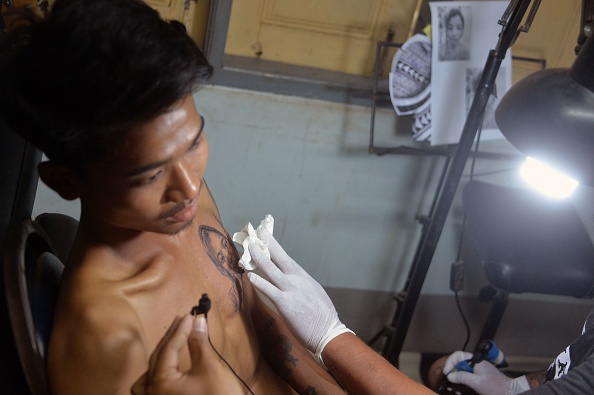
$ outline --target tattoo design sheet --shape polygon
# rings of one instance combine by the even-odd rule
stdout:
[[[452,2],[430,2],[432,18],[432,64],[431,77],[432,145],[438,145],[458,143],[479,80],[490,50],[495,49],[502,27],[498,23],[509,2],[497,1],[454,1]],[[504,139],[495,124],[494,111],[502,97],[511,86],[511,50],[508,50],[499,70],[493,91],[488,101],[484,117],[481,139]]]

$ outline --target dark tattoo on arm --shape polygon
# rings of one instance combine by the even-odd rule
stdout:
[[[290,385],[301,394],[312,395],[317,395],[318,393],[315,387],[304,383],[297,383],[298,378],[293,375],[293,371],[297,366],[299,362],[299,358],[292,354],[293,345],[288,337],[279,332],[276,320],[271,317],[258,331],[258,335],[260,342],[262,353],[266,358],[271,367]]]
[[[233,303],[235,311],[238,311],[242,303],[243,293],[241,278],[243,271],[238,264],[239,260],[239,255],[235,247],[228,234],[224,234],[212,227],[207,225],[201,225],[199,228],[199,235],[207,254],[218,270],[231,281],[232,285],[229,291],[229,295]]]
[[[290,340],[287,336],[278,333],[275,319],[271,318],[263,327],[260,333],[260,336],[263,353],[267,358],[269,362],[283,378],[287,378],[292,374],[292,369],[296,367],[299,359],[290,354],[293,346]]]
[[[545,382],[546,376],[546,371],[542,371],[542,372],[533,373],[529,374],[526,375],[526,378],[529,384],[530,388],[534,388],[539,386],[543,384]]]
[[[300,394],[311,395],[318,395],[318,390],[312,385],[307,383],[305,378],[301,377],[299,372],[295,372],[297,365],[302,362],[295,356],[291,339],[280,332],[275,317],[271,317],[257,330],[261,351],[270,365],[276,372],[280,376],[292,387]]]

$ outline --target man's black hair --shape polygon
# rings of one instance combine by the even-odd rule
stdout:
[[[76,168],[87,161],[100,157],[108,146],[106,137],[113,133],[124,133],[132,127],[145,123],[170,110],[178,102],[211,76],[212,68],[180,22],[163,20],[156,11],[139,0],[57,0],[47,17],[36,21],[32,20],[23,27],[3,36],[0,45],[0,116],[7,125],[43,151],[49,159]]]

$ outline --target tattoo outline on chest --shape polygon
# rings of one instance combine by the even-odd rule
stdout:
[[[218,270],[222,274],[230,280],[232,285],[228,292],[234,307],[237,312],[242,304],[243,292],[241,279],[243,270],[239,265],[239,255],[231,239],[227,233],[224,234],[217,229],[208,225],[199,225],[199,235],[206,252],[208,256]]]

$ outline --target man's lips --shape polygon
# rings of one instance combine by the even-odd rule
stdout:
[[[191,220],[194,216],[196,212],[197,208],[197,199],[190,201],[187,205],[183,205],[175,208],[165,213],[163,217],[168,220],[174,222],[187,222]]]

